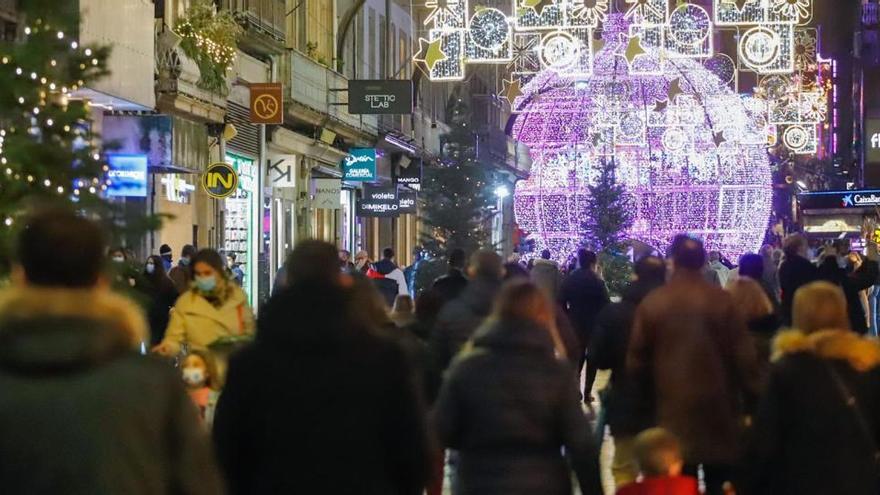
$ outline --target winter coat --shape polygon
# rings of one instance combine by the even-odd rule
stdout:
[[[650,411],[644,411],[645,405],[634,389],[632,381],[627,375],[626,364],[627,351],[637,305],[652,291],[662,285],[654,282],[636,281],[624,292],[621,302],[609,304],[599,313],[590,348],[590,358],[597,369],[612,371],[604,402],[607,422],[614,436],[634,436],[651,425]]]
[[[770,361],[772,346],[772,342],[776,335],[780,327],[779,319],[775,314],[771,314],[764,317],[747,321],[747,325],[751,339],[755,347],[758,371],[762,390],[766,385],[770,370]]]
[[[375,263],[367,273],[368,278],[372,279],[379,291],[383,296],[389,308],[393,306],[394,301],[397,295],[409,295],[408,286],[406,279],[402,270],[394,263],[391,260],[385,259]]]
[[[778,276],[781,293],[781,311],[784,325],[791,325],[794,293],[801,287],[818,279],[818,268],[805,258],[798,255],[787,255],[781,264],[779,268]]]
[[[637,309],[628,351],[627,366],[640,396],[652,399],[656,424],[669,430],[681,439],[685,460],[690,463],[733,464],[740,455],[744,407],[754,400],[760,387],[754,347],[748,336],[746,326],[730,295],[721,288],[705,281],[700,273],[680,271],[665,286],[655,290],[644,299]]]
[[[403,350],[392,341],[377,336],[349,316],[350,296],[343,288],[311,285],[304,287],[295,285],[275,296],[261,312],[256,340],[231,358],[226,387],[217,406],[213,429],[218,456],[233,494],[326,493],[376,495],[419,495],[430,471],[424,410]]]
[[[138,308],[122,297],[104,291],[84,289],[22,288],[5,290],[0,296],[0,467],[0,492],[32,495],[207,494],[224,493],[207,438],[176,371],[165,363],[134,351],[147,336],[146,324]]]
[[[807,335],[794,331],[780,334],[774,343],[775,358],[768,387],[755,418],[754,430],[747,459],[750,482],[745,494],[800,495],[822,494],[876,495],[880,489],[878,465],[875,458],[880,440],[880,348],[876,342],[845,331],[824,331]],[[846,404],[848,395],[855,397],[855,407]],[[863,428],[854,407],[860,410],[865,423]]]
[[[433,282],[433,290],[437,291],[442,296],[445,301],[451,301],[458,297],[468,284],[468,280],[464,275],[462,271],[456,268],[450,268],[447,274],[440,277]]]
[[[169,354],[174,355],[179,354],[181,344],[186,343],[193,348],[206,349],[218,339],[252,334],[255,326],[253,314],[248,304],[245,293],[237,285],[228,285],[230,292],[226,300],[220,307],[216,307],[194,290],[189,290],[181,295],[174,306],[163,343],[169,347]]]
[[[655,477],[647,478],[641,481],[628,484],[624,486],[617,491],[617,495],[699,495],[698,481],[696,478],[685,476],[677,476],[673,477],[668,476],[664,477]]]
[[[491,312],[495,297],[500,290],[501,282],[486,278],[477,278],[470,281],[464,291],[454,300],[446,304],[441,311],[431,337],[430,349],[436,368],[439,372],[445,371],[452,359],[473,335],[477,328],[481,325]]]
[[[530,276],[534,284],[543,291],[546,296],[554,301],[558,296],[561,283],[561,273],[558,265],[555,261],[542,259],[535,260],[532,268],[530,272]]]
[[[168,273],[178,292],[178,293],[182,294],[190,289],[190,286],[193,279],[192,268],[190,265],[185,265],[179,262],[178,265],[174,266]]]
[[[547,330],[525,321],[488,322],[475,337],[473,350],[461,355],[452,366],[442,387],[435,411],[435,418],[438,435],[443,445],[458,451],[457,484],[453,488],[453,495],[566,495],[571,493],[570,470],[575,471],[584,494],[600,494],[598,451],[592,437],[589,424],[582,411],[574,375],[569,364],[555,357],[553,343]],[[570,457],[570,467],[561,452],[563,446]]]
[[[146,280],[137,287],[147,297],[147,315],[150,331],[150,346],[158,345],[163,340],[170,318],[170,313],[179,295],[172,282],[168,279],[165,283],[158,283],[152,280]]]
[[[606,304],[610,302],[607,290],[603,281],[591,270],[582,268],[574,271],[563,283],[559,297],[559,301],[571,320],[584,348],[589,344],[594,327],[596,317]]]
[[[818,278],[824,280],[841,287],[846,297],[848,313],[851,329],[860,334],[865,334],[867,330],[867,322],[865,312],[859,292],[873,286],[878,277],[878,266],[876,262],[866,259],[858,269],[848,275],[845,269],[838,267],[836,257],[827,257],[818,268]]]

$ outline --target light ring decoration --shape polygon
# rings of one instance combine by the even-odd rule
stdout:
[[[711,72],[717,76],[720,80],[726,84],[730,84],[736,81],[737,72],[736,63],[729,55],[722,53],[718,53],[704,62],[704,66]]]
[[[491,51],[495,51],[502,47],[509,37],[511,32],[511,28],[505,15],[499,10],[492,8],[483,8],[476,12],[472,17],[470,23],[470,33],[472,41],[479,47]]]
[[[758,69],[772,64],[776,60],[780,53],[782,41],[777,33],[763,26],[759,26],[748,30],[742,36],[739,47],[740,58],[750,67]]]
[[[704,42],[712,32],[712,22],[708,12],[699,6],[691,4],[683,4],[675,9],[670,15],[669,20],[669,34],[673,40],[680,44],[688,46],[697,46]]]
[[[798,151],[804,148],[809,144],[810,136],[808,132],[801,126],[791,126],[786,129],[783,134],[783,141],[784,145],[794,151]]]
[[[543,37],[540,49],[540,55],[542,63],[547,67],[556,70],[564,69],[571,66],[578,61],[580,50],[578,41],[569,33],[562,31],[555,31]]]
[[[544,70],[523,87],[511,135],[528,146],[533,163],[530,177],[516,184],[514,207],[517,224],[536,240],[538,250],[549,249],[556,259],[566,259],[586,240],[585,221],[590,218],[588,185],[594,184],[602,161],[614,160],[617,178],[631,196],[635,221],[626,236],[665,251],[675,234],[688,233],[702,238],[708,250],[717,250],[732,258],[761,248],[773,204],[771,167],[766,148],[766,129],[743,99],[695,59],[669,61],[660,75],[637,75],[629,73],[625,59],[615,55],[625,48],[625,37],[618,37],[619,31],[606,31],[604,48],[596,54],[593,75],[573,81],[553,71]],[[637,112],[646,118],[642,142],[631,142],[619,127],[629,125],[624,117]],[[647,48],[643,57],[659,59],[661,50]],[[672,88],[679,92],[674,100],[667,99]]]

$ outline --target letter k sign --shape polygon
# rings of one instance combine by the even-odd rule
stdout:
[[[295,187],[296,168],[296,155],[276,155],[271,157],[267,161],[267,173],[270,185],[276,188],[291,188]]]

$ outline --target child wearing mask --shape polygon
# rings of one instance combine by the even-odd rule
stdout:
[[[182,377],[191,399],[198,409],[201,417],[207,425],[211,425],[218,396],[216,374],[213,364],[213,360],[209,354],[198,350],[192,350],[183,360],[181,366]]]
[[[623,487],[617,491],[617,495],[699,495],[697,479],[681,475],[684,464],[679,440],[670,432],[661,428],[651,428],[641,433],[636,437],[635,446],[635,457],[641,473],[640,480]]]

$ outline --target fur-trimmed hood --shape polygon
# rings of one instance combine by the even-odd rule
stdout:
[[[141,309],[128,299],[107,290],[94,289],[40,288],[10,288],[0,293],[0,363],[18,368],[61,368],[91,364],[135,349],[148,338],[148,328]]]
[[[809,353],[826,360],[844,360],[854,369],[861,372],[868,371],[880,365],[880,344],[877,340],[862,337],[852,331],[834,330],[827,330],[806,334],[799,331],[793,330],[780,333],[774,341],[772,360],[776,361],[789,354],[802,353]]]

